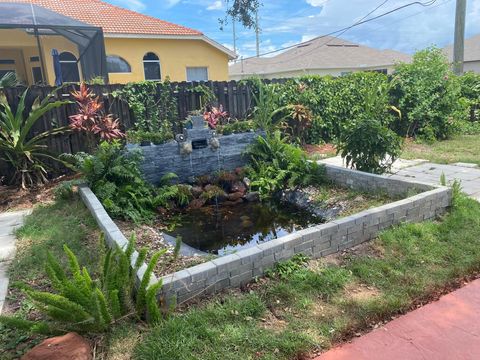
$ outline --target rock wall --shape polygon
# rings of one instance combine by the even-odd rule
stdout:
[[[153,184],[158,184],[163,176],[168,173],[176,173],[179,182],[188,182],[197,176],[214,173],[223,170],[230,171],[246,165],[247,159],[243,154],[247,148],[261,133],[251,132],[217,137],[214,131],[209,130],[203,126],[203,118],[194,124],[194,128],[186,130],[184,134],[177,136],[177,140],[159,145],[140,146],[131,144],[127,146],[127,150],[141,149],[145,158],[141,165],[141,169],[147,181]]]

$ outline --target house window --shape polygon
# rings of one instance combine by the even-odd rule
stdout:
[[[126,60],[119,56],[113,55],[108,55],[106,61],[107,59],[107,71],[110,73],[131,73],[131,67],[129,63]]]
[[[80,78],[77,58],[72,53],[68,52],[62,52],[59,56],[61,65],[62,77],[64,82],[80,82]]]
[[[198,81],[196,82],[203,81],[208,81],[208,71],[207,67],[188,67],[186,68],[187,76],[187,81],[189,82]]]
[[[35,84],[39,84],[43,83],[43,79],[41,67],[32,67],[33,83]]]
[[[148,52],[143,58],[144,72],[145,80],[160,81],[161,79],[161,74],[160,63],[159,59],[157,55],[151,52]]]
[[[15,60],[9,59],[0,59],[0,65],[6,65],[15,64]]]
[[[38,62],[40,61],[39,56],[34,56],[30,57],[30,62]]]

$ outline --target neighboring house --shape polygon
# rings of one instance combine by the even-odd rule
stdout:
[[[465,40],[464,47],[464,72],[472,71],[480,74],[480,34]],[[443,50],[444,53],[452,63],[453,61],[453,45],[447,45]]]
[[[357,71],[376,71],[391,74],[395,64],[401,62],[411,62],[411,56],[403,53],[391,50],[380,50],[357,44],[335,37],[327,36],[303,43],[273,57],[265,58],[252,58],[237,62],[229,67],[229,80],[238,80],[253,76],[257,76],[265,79],[284,78],[313,74],[338,76]]]
[[[59,54],[64,81],[90,80],[83,73],[108,75],[109,83],[122,83],[145,80],[163,80],[168,77],[173,81],[193,81],[214,80],[223,81],[228,79],[228,61],[235,58],[235,54],[231,51],[198,31],[118,7],[99,0],[0,0],[0,76],[8,71],[15,71],[20,78],[29,85],[45,81],[52,85],[55,80],[52,50],[56,49]],[[88,64],[82,64],[83,54],[88,54]],[[89,29],[85,26],[95,27],[100,30],[95,34],[95,28]],[[93,51],[92,42],[98,50]],[[104,41],[100,41],[103,32]]]

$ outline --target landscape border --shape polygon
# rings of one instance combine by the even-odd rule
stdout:
[[[198,265],[162,277],[163,286],[158,296],[169,302],[174,301],[179,304],[204,294],[212,294],[228,288],[237,288],[262,275],[277,262],[288,260],[296,254],[303,254],[313,258],[323,257],[355,246],[377,237],[380,232],[392,226],[402,223],[413,223],[433,219],[444,213],[451,204],[452,190],[448,187],[392,178],[387,176],[371,174],[332,165],[325,164],[326,176],[334,184],[356,190],[371,192],[379,192],[393,196],[401,196],[405,199],[370,209],[320,225],[314,226]],[[86,185],[80,185],[79,190],[81,198],[92,214],[103,232],[109,246],[117,245],[124,249],[128,241],[118,227],[109,216],[93,192]],[[142,278],[147,267],[144,263],[137,273],[138,280]],[[159,280],[153,274],[150,281],[151,285]],[[135,252],[133,258],[133,264],[139,254]]]

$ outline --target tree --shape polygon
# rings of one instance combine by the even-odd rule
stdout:
[[[225,18],[219,20],[221,28],[223,30],[223,26],[227,24],[229,19],[240,22],[243,26],[249,29],[254,28],[256,24],[255,16],[259,8],[262,4],[260,0],[225,0],[227,7],[227,12]]]

